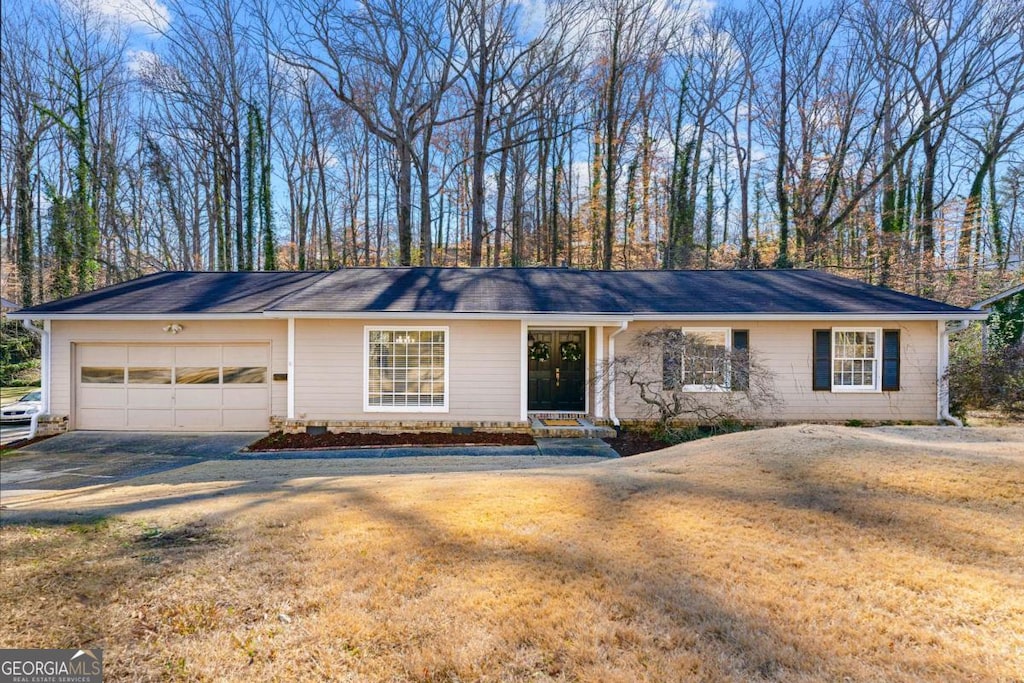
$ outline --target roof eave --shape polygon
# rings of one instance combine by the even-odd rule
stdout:
[[[109,320],[113,321],[120,320],[126,321],[131,320],[229,320],[246,319],[261,320],[266,318],[262,312],[224,313],[167,312],[163,313],[76,313],[54,312],[35,312],[22,310],[15,313],[7,314],[10,318],[20,320]]]
[[[983,320],[987,315],[973,311],[965,310],[944,312],[935,311],[921,312],[906,311],[902,312],[790,312],[768,313],[679,313],[635,314],[634,320],[654,321],[687,319],[714,320],[747,320],[752,321],[789,320],[872,320],[889,321],[912,320]]]
[[[988,316],[986,312],[965,310],[944,312],[800,312],[757,313],[721,312],[627,313],[596,312],[588,313],[523,311],[507,312],[476,312],[354,311],[342,312],[320,311],[275,311],[232,313],[74,313],[20,311],[8,314],[9,318],[17,320],[116,321],[145,320],[241,320],[292,319],[363,319],[376,320],[397,319],[416,320],[435,319],[571,321],[579,323],[604,323],[624,321],[730,320],[749,321],[778,321],[823,320],[849,321],[864,320],[895,321],[918,320],[983,320]]]
[[[990,297],[976,303],[971,306],[972,309],[984,309],[998,302],[1022,292],[1024,292],[1024,283],[1021,284],[997,293]]]

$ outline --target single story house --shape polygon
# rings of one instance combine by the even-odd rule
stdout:
[[[981,313],[818,272],[806,270],[756,271],[586,271],[564,268],[485,269],[412,267],[343,269],[329,272],[164,272],[15,312],[10,317],[42,323],[43,429],[202,431],[326,428],[529,429],[533,416],[578,416],[606,426],[642,416],[635,388],[601,374],[647,330],[672,329],[698,336],[709,349],[746,348],[771,373],[780,402],[758,418],[768,422],[865,420],[934,423],[948,417],[943,381],[950,332]],[[736,388],[728,364],[690,364],[703,374],[687,379],[687,358],[670,366],[684,375],[680,386],[708,397]]]

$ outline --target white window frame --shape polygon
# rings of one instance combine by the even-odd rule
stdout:
[[[720,385],[692,384],[682,384],[682,380],[685,375],[685,368],[686,360],[685,353],[680,359],[680,392],[693,392],[714,393],[731,391],[731,364],[730,359],[732,348],[732,332],[730,327],[684,327],[679,330],[684,336],[689,333],[698,334],[723,333],[725,341],[725,352],[724,383]]]
[[[835,327],[831,329],[830,352],[830,376],[831,392],[836,393],[881,393],[882,337],[882,329],[871,327]],[[835,382],[835,365],[837,358],[836,351],[837,347],[836,340],[837,334],[848,332],[873,333],[875,337],[872,380],[871,386],[863,385],[840,385]],[[860,359],[847,359],[851,360],[862,360]]]
[[[363,343],[363,406],[364,412],[411,413],[449,413],[450,402],[449,395],[450,389],[449,382],[451,334],[448,326],[383,325],[385,326],[364,326]],[[395,332],[406,331],[429,332],[444,332],[444,406],[376,406],[370,404],[369,390],[370,334],[375,331],[386,331]]]

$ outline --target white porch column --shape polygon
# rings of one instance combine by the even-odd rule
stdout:
[[[604,326],[595,326],[595,335],[594,386],[594,418],[602,418],[605,416],[604,411],[604,394],[607,383],[607,369],[605,365]]]
[[[526,320],[521,320],[520,333],[521,338],[520,349],[520,419],[524,422],[528,420],[528,391],[529,377],[528,372],[529,368],[528,363],[529,346],[528,337],[528,325]]]
[[[629,327],[629,321],[627,320],[621,323],[619,328],[614,331],[609,337],[608,347],[609,353],[609,386],[608,391],[609,411],[608,415],[614,425],[618,427],[620,423],[616,411],[615,380],[615,338]]]
[[[295,318],[288,317],[287,340],[287,419],[295,419]]]

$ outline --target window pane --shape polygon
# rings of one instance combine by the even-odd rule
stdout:
[[[367,401],[369,406],[386,407],[444,407],[444,373],[445,335],[444,331],[426,330],[375,330],[368,334],[369,345],[368,392]]]
[[[266,368],[262,367],[223,367],[223,382],[226,384],[261,384],[266,382]]]
[[[128,368],[128,382],[134,384],[171,384],[171,368],[146,367]]]
[[[714,330],[712,331],[683,331],[682,336],[682,382],[684,386],[694,387],[723,388],[727,385],[727,330]]]
[[[876,333],[872,331],[835,331],[833,335],[833,385],[842,387],[863,388],[871,389],[875,387],[876,354]]]
[[[219,384],[220,380],[220,373],[218,367],[180,367],[175,369],[175,380],[177,384]]]
[[[123,367],[81,367],[81,379],[82,383],[116,384],[123,384],[125,380],[125,371]]]

